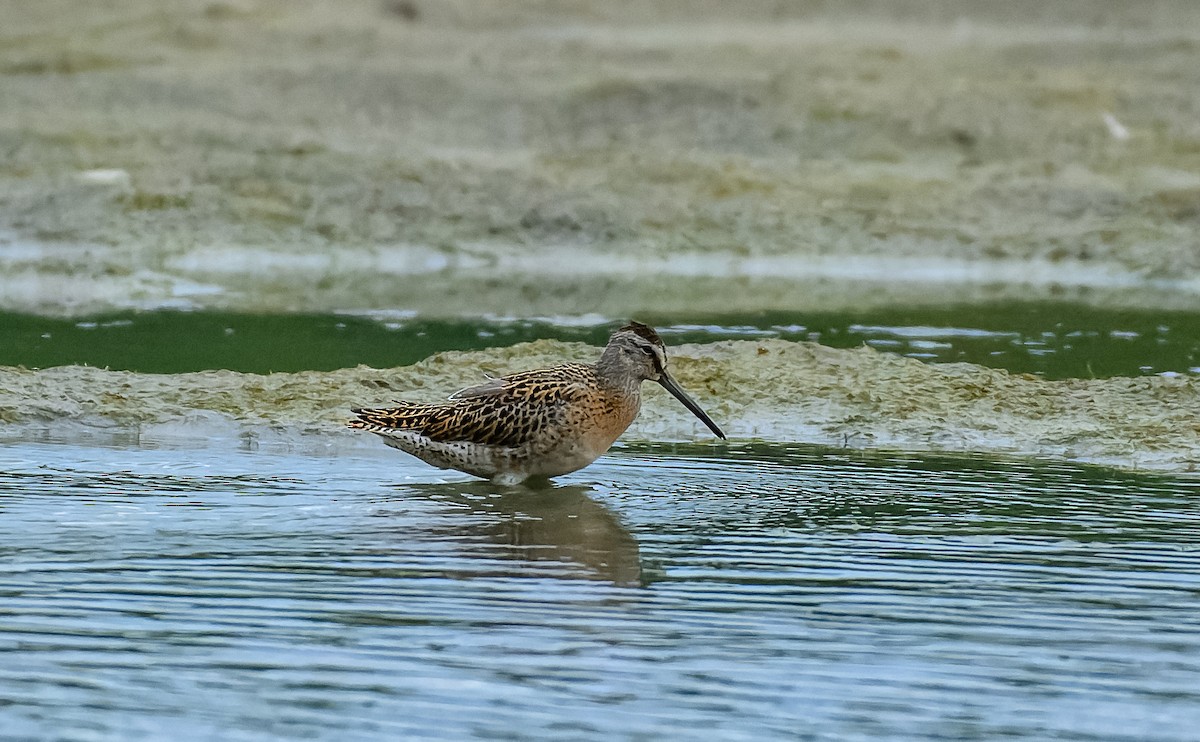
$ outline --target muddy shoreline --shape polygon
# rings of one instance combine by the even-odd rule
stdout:
[[[957,2],[738,4],[615,3],[297,2],[279,0],[161,3],[143,0],[87,5],[51,0],[9,8],[0,42],[0,309],[76,315],[121,308],[189,307],[270,311],[388,308],[453,315],[501,311],[508,316],[596,312],[616,316],[680,309],[703,298],[751,311],[927,301],[932,297],[1051,297],[1136,307],[1182,307],[1200,297],[1200,116],[1200,6],[1190,2],[1014,3]]]
[[[866,348],[845,351],[809,343],[768,340],[685,345],[671,350],[674,373],[730,435],[731,442],[811,443],[845,448],[1020,455],[1180,473],[1194,471],[1200,460],[1200,384],[1192,377],[1156,377],[1053,381],[965,364],[931,365]],[[599,350],[583,344],[540,341],[495,350],[441,353],[413,366],[390,369],[357,368],[328,372],[259,375],[214,371],[174,375],[150,375],[82,367],[59,367],[37,371],[0,367],[0,436],[14,441],[100,437],[136,445],[140,437],[172,445],[232,448],[265,445],[320,452],[375,445],[373,438],[342,429],[349,406],[387,404],[391,399],[437,400],[488,373],[501,374],[567,360],[591,361]],[[710,437],[686,411],[658,388],[647,384],[644,410],[623,441],[709,441]]]

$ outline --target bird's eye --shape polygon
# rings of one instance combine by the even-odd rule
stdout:
[[[653,348],[646,346],[642,346],[642,349],[645,354],[652,357],[655,355]]]

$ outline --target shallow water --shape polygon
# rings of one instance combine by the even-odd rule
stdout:
[[[1061,465],[987,459],[859,455],[807,447],[625,447],[546,491],[506,491],[438,472],[393,452],[324,458],[267,453],[19,444],[0,448],[0,715],[5,740],[64,739],[283,739],[476,738],[967,739],[1184,740],[1200,725],[1200,503],[1192,481]]]
[[[147,312],[69,319],[0,313],[0,364],[33,367],[79,364],[155,373],[175,373],[216,368],[251,372],[327,370],[364,364],[380,368],[411,364],[437,352],[504,346],[545,337],[602,345],[620,320],[591,316],[533,320],[487,319],[434,320],[384,312],[368,315],[264,315],[205,312]],[[842,348],[868,344],[885,351],[933,362],[968,362],[1053,378],[1125,376],[1164,373],[1200,373],[1200,313],[1105,310],[1070,304],[1005,304],[918,309],[811,313],[784,313],[642,318],[654,322],[669,344],[764,337],[814,341]]]

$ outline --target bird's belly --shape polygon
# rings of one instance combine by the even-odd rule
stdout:
[[[418,434],[405,431],[389,435],[380,434],[387,445],[403,451],[439,468],[458,470],[483,478],[489,478],[501,471],[497,459],[502,451],[492,446],[485,446],[464,441],[452,442],[434,442]]]
[[[608,450],[619,436],[625,431],[636,415],[636,408],[631,413],[626,411],[618,417],[608,419],[608,424],[594,425],[579,425],[576,434],[563,436],[553,445],[545,447],[535,458],[531,468],[531,474],[549,477],[557,476],[575,471],[589,465]]]
[[[597,451],[579,442],[562,444],[544,452],[531,461],[528,466],[529,474],[533,476],[554,477],[573,472],[583,468],[590,464],[606,450]]]

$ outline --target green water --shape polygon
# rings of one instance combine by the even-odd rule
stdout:
[[[1193,482],[1092,468],[980,458],[874,456],[792,446],[623,448],[543,492],[507,491],[432,470],[395,452],[319,457],[230,451],[22,444],[0,447],[0,719],[5,741],[70,740],[723,739],[1183,741],[1193,739],[1200,722],[1200,505]]]
[[[218,368],[252,372],[327,370],[364,364],[381,368],[410,364],[439,351],[475,349],[550,337],[602,345],[619,321],[436,320],[342,315],[261,315],[200,312],[118,313],[83,319],[59,319],[0,313],[0,364],[39,367],[78,364],[155,373],[173,373]],[[854,347],[867,343],[879,349],[935,362],[964,361],[1052,378],[1124,376],[1164,373],[1200,373],[1200,313],[1108,311],[1063,304],[1002,305],[837,313],[666,316],[640,317],[658,327],[669,344],[764,337],[815,341],[835,347]]]

